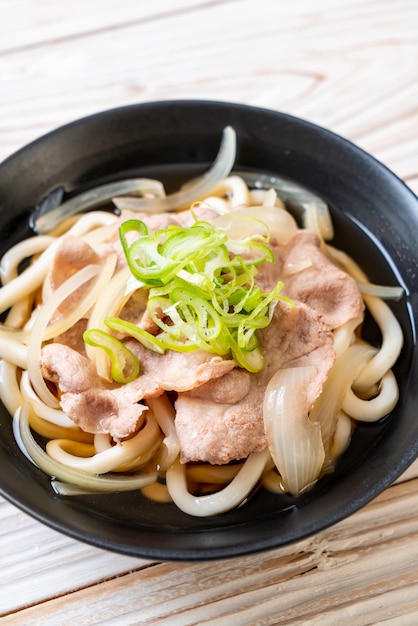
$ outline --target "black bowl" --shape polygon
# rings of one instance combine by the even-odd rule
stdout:
[[[0,406],[0,491],[5,498],[40,521],[75,538],[103,548],[134,556],[157,559],[190,560],[223,558],[270,549],[302,539],[348,516],[379,494],[403,472],[418,454],[418,396],[415,327],[418,311],[418,253],[416,238],[418,231],[418,198],[390,171],[356,146],[328,131],[289,115],[234,104],[192,101],[175,101],[144,104],[106,111],[65,126],[28,145],[0,165],[0,225],[2,236],[2,253],[13,243],[28,234],[28,221],[35,205],[52,190],[62,186],[68,194],[133,174],[160,177],[171,191],[187,178],[207,169],[217,153],[223,127],[233,125],[238,137],[237,168],[276,174],[301,184],[329,203],[336,228],[335,244],[350,253],[376,283],[404,285],[406,296],[392,306],[403,328],[406,343],[395,369],[400,388],[400,402],[389,418],[377,424],[358,426],[350,446],[336,467],[336,472],[321,479],[313,490],[297,499],[258,491],[245,505],[228,513],[204,519],[189,517],[172,505],[151,503],[136,493],[60,498],[53,493],[49,478],[35,468],[18,450],[12,432],[10,415]]]

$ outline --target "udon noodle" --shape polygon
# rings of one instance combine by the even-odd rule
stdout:
[[[0,393],[3,403],[14,418],[14,433],[22,452],[51,477],[55,492],[64,495],[141,490],[145,496],[161,502],[172,501],[186,513],[197,516],[218,514],[241,504],[259,484],[279,494],[287,491],[296,496],[311,488],[322,475],[330,471],[349,444],[357,421],[375,422],[390,414],[398,399],[398,388],[392,370],[402,347],[402,329],[384,299],[399,296],[399,290],[371,285],[353,259],[331,246],[332,224],[323,202],[299,202],[304,211],[302,228],[315,232],[322,255],[357,281],[365,305],[381,332],[380,346],[370,346],[361,336],[362,314],[332,329],[335,359],[312,406],[307,411],[304,390],[312,374],[312,366],[278,368],[266,387],[263,409],[263,422],[268,445],[243,458],[220,464],[197,460],[184,462],[176,424],[175,394],[168,390],[143,399],[134,432],[117,437],[107,430],[91,432],[75,424],[61,407],[63,389],[47,380],[39,363],[45,347],[70,334],[81,322],[90,332],[82,349],[98,375],[112,390],[125,388],[130,355],[123,352],[128,341],[139,341],[152,351],[171,349],[169,340],[161,349],[160,337],[168,337],[171,328],[165,326],[137,339],[122,326],[106,327],[105,319],[120,320],[148,288],[131,271],[117,245],[99,261],[87,261],[66,275],[60,284],[51,287],[51,268],[66,236],[95,248],[107,245],[110,231],[114,232],[122,223],[149,215],[148,232],[158,230],[164,212],[184,209],[190,224],[202,222],[210,235],[233,231],[234,240],[268,247],[270,240],[288,241],[295,235],[296,222],[279,196],[289,194],[289,188],[260,184],[256,174],[246,178],[230,173],[234,158],[234,137],[229,129],[213,168],[202,178],[168,197],[159,181],[140,181],[132,193],[131,186],[101,188],[94,198],[97,205],[112,198],[121,215],[94,206],[86,197],[75,199],[40,217],[36,224],[40,234],[18,243],[4,255],[1,264],[0,308],[5,318],[0,330]],[[263,365],[257,338],[259,329],[249,336],[245,351],[233,353],[235,360],[253,376]],[[274,297],[266,293],[261,316],[269,324],[280,289]],[[309,269],[309,259],[290,270],[299,274]],[[133,233],[129,229],[125,238],[126,252],[132,244]],[[190,328],[187,310],[180,322]],[[114,344],[119,346],[119,357],[112,360]],[[206,335],[212,333],[216,321],[207,324]],[[295,306],[291,298],[283,300],[283,306]],[[73,293],[83,294],[69,306]],[[295,187],[297,193],[306,200],[303,189]],[[222,359],[231,359],[231,354],[219,353]],[[209,210],[211,226],[203,218]]]

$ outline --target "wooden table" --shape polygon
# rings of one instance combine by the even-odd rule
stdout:
[[[291,0],[100,0],[2,0],[0,4],[0,159],[49,130],[81,116],[120,105],[158,99],[185,98],[228,100],[289,112],[328,127],[360,145],[390,167],[417,192],[418,186],[418,5],[417,0]],[[48,529],[5,501],[0,499],[0,624],[84,625],[93,624],[321,624],[418,624],[418,466],[416,462],[400,480],[360,512],[318,535],[288,547],[248,557],[208,563],[160,563],[113,554],[79,543]]]

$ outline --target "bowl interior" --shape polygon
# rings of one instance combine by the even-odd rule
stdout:
[[[76,538],[104,548],[141,557],[194,560],[234,556],[280,546],[327,527],[363,506],[396,479],[418,454],[417,390],[411,383],[416,373],[415,321],[417,316],[418,258],[415,233],[418,229],[418,200],[411,191],[381,164],[342,138],[296,118],[260,109],[224,103],[187,101],[146,104],[109,111],[73,123],[51,133],[18,152],[0,166],[0,230],[2,234],[1,254],[16,241],[30,234],[29,219],[37,202],[61,185],[68,194],[131,175],[161,178],[170,192],[181,183],[207,169],[218,151],[222,129],[230,123],[238,134],[237,168],[284,176],[312,190],[330,205],[335,228],[335,244],[353,256],[375,283],[404,285],[406,297],[391,305],[402,326],[406,344],[394,370],[400,386],[400,402],[390,417],[378,424],[357,426],[351,445],[338,464],[335,472],[321,479],[314,489],[296,500],[289,496],[275,496],[261,489],[239,508],[221,516],[199,519],[184,514],[173,505],[151,503],[138,493],[60,498],[53,493],[49,480],[18,451],[11,429],[11,419],[4,407],[0,405],[0,491],[6,498],[41,521]],[[371,340],[380,341],[372,323],[366,327]]]

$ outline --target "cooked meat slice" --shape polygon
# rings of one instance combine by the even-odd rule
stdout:
[[[84,431],[92,433],[110,433],[114,440],[119,441],[129,436],[136,431],[139,419],[143,411],[148,409],[144,404],[123,402],[123,397],[113,391],[93,388],[77,394],[73,393],[66,393],[62,396],[61,405],[64,412]]]
[[[250,453],[263,450],[267,444],[264,432],[262,408],[265,390],[270,379],[279,369],[291,366],[313,365],[317,371],[308,391],[311,405],[319,394],[335,356],[331,331],[324,326],[315,312],[302,304],[292,309],[284,305],[278,305],[275,311],[271,325],[260,334],[262,347],[265,357],[265,366],[259,373],[251,375],[241,370],[235,370],[190,392],[180,393],[176,401],[176,428],[181,447],[181,462],[204,461],[214,464],[222,464],[248,457]]]
[[[150,351],[143,347],[140,343],[129,339],[126,344],[138,358],[141,364],[141,374],[137,380],[124,387],[142,385],[146,380],[148,387],[151,380],[163,391],[174,391],[179,392],[191,390],[215,378],[219,378],[237,366],[233,359],[224,359],[201,349],[188,352],[179,352],[168,350],[162,355]]]
[[[96,251],[88,244],[77,238],[70,235],[65,235],[54,256],[47,278],[47,283],[52,292],[56,291],[64,282],[81,269],[91,264],[100,264],[101,260]],[[75,291],[60,304],[59,311],[64,314],[68,313],[74,308],[76,303],[84,296],[89,288],[91,281],[89,281]]]
[[[88,320],[86,318],[82,318],[75,324],[67,330],[54,338],[54,343],[62,344],[67,346],[85,356],[85,343],[83,338],[83,334],[87,327]]]
[[[91,361],[77,351],[66,345],[58,343],[52,343],[44,346],[41,353],[40,366],[43,377],[57,385],[61,393],[71,392],[78,394],[93,388],[104,389],[105,385],[104,381],[98,376],[95,368]]]
[[[272,246],[275,257],[275,263],[267,263],[260,267],[259,272],[256,277],[256,282],[263,290],[270,291],[279,279],[284,282],[283,294],[297,301],[303,302],[319,313],[324,323],[332,329],[339,327],[349,320],[361,316],[364,309],[364,305],[361,294],[356,283],[352,278],[330,261],[320,249],[318,236],[308,231],[300,230],[286,246]]]
[[[222,376],[236,366],[234,360],[226,360],[202,350],[198,350],[189,353],[167,352],[162,355],[147,351],[143,346],[131,339],[128,344],[138,357],[142,366],[141,374],[135,381],[121,386],[104,381],[97,374],[95,367],[89,359],[66,345],[55,343],[46,345],[42,351],[40,366],[44,378],[56,384],[62,396],[60,402],[64,411],[75,423],[88,432],[108,432],[117,440],[134,432],[140,415],[144,408],[140,403],[144,399],[158,396],[166,390],[187,391],[207,382],[213,378]]]

